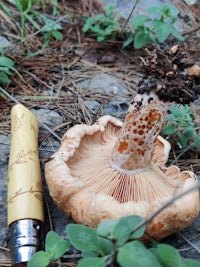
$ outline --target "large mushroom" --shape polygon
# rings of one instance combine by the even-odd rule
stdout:
[[[190,171],[181,171],[175,166],[166,167],[165,164],[168,158],[170,144],[159,135],[167,108],[167,104],[161,100],[154,92],[147,92],[141,91],[135,97],[129,108],[128,112],[123,123],[112,116],[103,116],[94,125],[75,125],[64,134],[59,150],[53,155],[45,167],[45,174],[50,193],[53,199],[60,208],[71,215],[75,222],[95,227],[103,220],[122,217],[128,215],[139,215],[145,219],[149,217],[171,198],[198,184],[194,173]],[[189,225],[197,216],[199,212],[199,191],[195,189],[177,200],[157,215],[146,227],[146,234],[156,239],[160,239]]]

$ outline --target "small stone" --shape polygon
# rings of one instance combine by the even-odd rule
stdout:
[[[0,47],[4,48],[9,47],[13,46],[12,45],[8,40],[8,39],[3,36],[0,36]]]
[[[57,113],[57,112],[49,110],[50,109],[31,109],[32,113],[33,112],[40,122],[42,122],[46,124],[54,126],[54,127],[62,124],[63,123],[63,119],[62,116]]]
[[[0,134],[0,143],[1,147],[0,152],[0,164],[6,162],[7,162],[8,158],[9,158],[10,148],[10,134],[4,133],[2,134]]]
[[[91,79],[87,79],[83,81],[78,83],[78,85],[79,87],[87,89],[89,92],[94,93],[99,93],[104,94],[109,96],[116,95],[125,97],[129,95],[129,92],[127,87],[124,82],[120,79],[119,79],[114,76],[103,73],[100,73],[96,75]]]

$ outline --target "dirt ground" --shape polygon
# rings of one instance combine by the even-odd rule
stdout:
[[[136,50],[131,47],[123,50],[121,41],[109,41],[102,43],[98,43],[92,38],[83,34],[81,28],[83,14],[95,14],[101,12],[101,5],[96,1],[59,1],[63,11],[53,19],[60,19],[63,28],[62,32],[63,36],[62,41],[52,39],[47,47],[32,58],[26,57],[28,51],[38,52],[42,45],[41,33],[35,34],[28,23],[25,28],[25,41],[20,44],[19,31],[14,21],[8,17],[4,11],[0,9],[0,35],[6,37],[12,45],[8,49],[7,55],[15,61],[15,69],[10,82],[4,89],[28,108],[36,110],[45,109],[47,114],[51,111],[55,111],[61,119],[62,123],[54,125],[53,118],[49,125],[60,138],[67,129],[78,123],[92,124],[97,118],[106,113],[111,104],[111,112],[118,111],[113,115],[123,120],[126,109],[136,91],[137,84],[141,77],[141,71],[140,67],[141,57],[145,57],[144,49]],[[52,229],[62,236],[65,236],[65,227],[67,223],[72,222],[70,218],[56,207],[49,195],[44,176],[44,165],[47,160],[59,148],[59,141],[40,126],[39,137],[40,160],[42,169],[46,211],[45,231]],[[200,261],[200,216],[193,224],[180,232],[161,240],[176,247],[183,257],[196,259]],[[200,9],[196,7],[191,8],[190,26],[186,17],[187,12],[181,4],[182,1],[173,1],[180,9],[183,14],[184,35],[186,39],[180,46],[188,52],[190,61],[200,66],[200,22],[196,14]],[[100,73],[107,74],[119,79],[128,87],[128,93],[123,95],[109,94],[99,91],[91,91],[80,87],[80,83]],[[200,177],[200,160],[198,151],[190,151],[178,160],[176,158],[180,152],[173,148],[170,155],[169,164],[175,160],[177,165],[183,170],[191,169]],[[14,102],[4,95],[0,95],[0,134],[6,135],[10,140],[10,112]],[[0,248],[0,266],[11,266],[7,244],[8,233],[6,229],[2,234]],[[8,155],[1,163],[2,168],[0,174],[4,187],[4,192],[6,196],[6,186]],[[5,1],[6,6],[15,14],[15,19],[19,21],[19,15],[11,1]],[[171,38],[165,45],[170,47],[178,43]],[[92,100],[100,104],[97,109],[91,110]],[[41,12],[52,13],[48,6]],[[0,143],[0,150],[6,143],[8,149],[9,142]],[[71,263],[65,263],[65,266],[74,266],[73,259]],[[6,214],[2,226],[6,228]],[[71,14],[62,18],[65,13]],[[4,212],[6,207],[6,197],[5,201]]]

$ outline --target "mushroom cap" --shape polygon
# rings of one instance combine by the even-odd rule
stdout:
[[[170,147],[169,143],[160,136],[156,139],[154,152],[150,168],[141,172],[117,172],[109,163],[111,156],[113,147],[116,142],[123,123],[114,117],[106,115],[102,117],[94,124],[89,126],[84,124],[76,125],[67,131],[64,135],[59,149],[46,164],[45,169],[45,175],[51,196],[59,208],[71,215],[75,222],[95,227],[103,220],[114,218],[118,218],[129,215],[138,215],[145,219],[151,215],[172,197],[198,184],[194,174],[189,171],[180,172],[179,168],[175,166],[165,167],[165,164],[168,158]],[[171,205],[158,214],[146,227],[146,235],[158,239],[158,240],[179,230],[190,224],[197,216],[199,212],[199,195],[198,188],[177,200]]]

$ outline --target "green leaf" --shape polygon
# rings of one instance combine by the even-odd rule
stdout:
[[[131,233],[131,228],[129,224],[126,220],[119,220],[117,224],[115,226],[111,234],[112,235],[110,236],[116,240],[118,241],[116,242],[118,246],[120,246],[124,245],[129,238]]]
[[[59,31],[52,31],[52,36],[57,40],[62,40],[63,38],[62,32],[61,34]]]
[[[15,0],[15,3],[17,8],[20,13],[22,13],[24,9],[20,0]]]
[[[7,6],[0,2],[0,6],[6,13],[10,18],[14,18],[13,17],[12,11],[11,13],[10,10]]]
[[[180,41],[184,41],[185,39],[172,25],[171,29],[171,33],[174,37]]]
[[[45,267],[49,265],[50,261],[46,252],[42,251],[40,251],[34,254],[33,255],[30,261],[28,262],[27,267]]]
[[[106,267],[106,263],[104,259],[105,258],[83,258],[85,259],[81,259],[78,263],[77,267]]]
[[[99,237],[99,244],[101,251],[101,255],[104,256],[111,254],[111,253],[113,249],[113,243],[109,240],[105,238],[101,237]]]
[[[62,240],[60,236],[55,232],[53,231],[49,231],[47,235],[46,234],[45,245],[45,250],[47,251],[49,248],[50,250],[54,248],[55,244],[56,244],[60,241]]]
[[[163,13],[162,9],[160,9],[162,8],[158,6],[154,6],[152,7],[147,9],[147,12],[151,13],[156,14],[162,15]]]
[[[3,72],[9,75],[13,74],[12,73],[9,69],[8,67],[1,67],[0,65],[0,72]]]
[[[104,41],[105,39],[105,35],[100,35],[97,37],[97,41],[100,42]]]
[[[176,117],[182,117],[182,113],[181,108],[182,105],[179,106],[179,109],[178,107],[174,105],[170,105],[169,108],[168,108],[171,113]]]
[[[68,241],[64,240],[56,233],[52,231],[48,232],[48,233],[46,237],[45,246],[45,250],[48,254],[50,259],[57,259],[63,255],[69,248],[70,247],[70,243]]]
[[[130,21],[130,24],[136,27],[143,26],[145,23],[150,21],[150,18],[147,16],[143,15],[139,15],[135,17]]]
[[[153,22],[153,24],[155,28],[157,38],[160,43],[163,43],[168,37],[171,32],[171,27],[169,27],[169,23],[160,21],[160,20],[155,19]]]
[[[171,135],[175,133],[176,133],[177,129],[174,125],[170,124],[172,125],[168,125],[166,126],[162,129],[162,133],[165,135]]]
[[[105,7],[105,12],[108,17],[113,15],[114,13],[115,8],[116,4],[110,4]]]
[[[4,48],[0,46],[0,54],[4,54],[5,52]]]
[[[199,262],[195,260],[189,259],[185,259],[187,260],[184,260],[181,266],[182,267],[200,267],[200,262]]]
[[[181,266],[182,262],[181,257],[177,250],[173,247],[169,245],[163,244],[159,244],[157,247],[157,249],[158,255],[161,261],[164,265],[166,267],[177,267]]]
[[[174,5],[168,4],[164,4],[163,9],[163,13],[168,17],[172,18],[172,22],[174,23],[177,19],[178,13],[179,15],[179,11]]]
[[[108,237],[109,238],[115,226],[118,222],[118,220],[116,219],[112,219],[103,221],[98,225],[97,230],[98,234],[104,237]]]
[[[32,16],[33,15],[29,15],[26,13],[25,15],[26,19],[30,21],[30,22],[35,28],[35,29],[39,30],[41,27],[35,20]]]
[[[1,56],[0,59],[0,66],[11,68],[14,66],[14,61],[11,59],[7,57],[3,56]]]
[[[90,251],[90,250],[94,251],[99,249],[99,243],[98,236],[96,232],[93,228],[82,225],[74,224],[68,224],[66,228],[67,234],[68,237],[72,245],[77,249],[81,251]]]
[[[198,149],[200,149],[200,134],[197,134],[192,144],[192,147]]]
[[[135,241],[127,243],[127,244],[119,248],[117,258],[118,263],[123,267],[134,267],[132,266],[139,267],[161,267],[161,266],[154,255],[139,241],[135,240]]]
[[[123,48],[127,47],[128,45],[134,42],[134,35],[130,35],[128,39],[127,40],[123,42]]]
[[[95,258],[99,256],[99,252],[95,251],[90,251],[92,250],[88,251],[82,251],[81,254],[83,258],[86,258],[91,257]]]
[[[129,216],[123,217],[121,220],[122,222],[125,221],[129,224],[131,231],[140,224],[143,220],[142,218],[136,215],[131,215]],[[135,238],[139,238],[143,236],[145,230],[145,226],[140,227],[137,231],[135,231],[131,234],[130,238],[137,239]]]
[[[145,34],[144,32],[140,31],[135,35],[134,46],[137,49],[141,48],[151,42],[151,39],[149,34]]]
[[[2,85],[8,84],[10,80],[8,76],[8,75],[3,72],[0,72],[0,84],[4,84]]]
[[[60,241],[55,245],[54,250],[54,259],[58,259],[59,258],[70,248],[70,244],[69,242],[65,240],[62,240]]]

